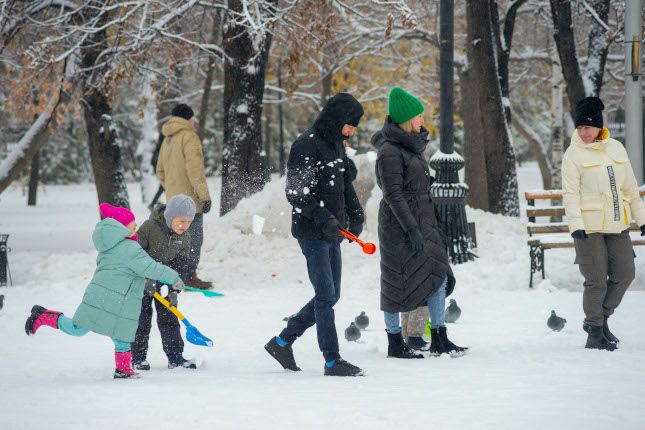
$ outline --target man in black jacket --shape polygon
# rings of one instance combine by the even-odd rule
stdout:
[[[333,307],[340,297],[342,261],[341,257],[339,228],[347,228],[357,236],[362,232],[364,213],[352,184],[351,161],[346,157],[343,140],[353,136],[363,113],[363,107],[351,94],[340,93],[330,98],[312,128],[303,133],[292,145],[287,166],[286,192],[288,201],[292,206],[292,234],[297,240],[306,259],[309,277],[314,289],[314,298],[289,320],[287,327],[265,345],[265,349],[286,369],[300,371],[293,356],[291,344],[310,327],[316,324],[318,341],[325,360],[324,374],[330,376],[361,376],[363,371],[340,357]]]

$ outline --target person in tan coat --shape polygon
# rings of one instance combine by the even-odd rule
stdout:
[[[645,207],[640,197],[637,181],[625,149],[621,143],[610,138],[608,129],[603,127],[602,111],[605,107],[598,97],[587,97],[576,106],[575,122],[576,130],[571,139],[571,143],[564,156],[562,167],[563,195],[566,215],[570,231],[575,243],[576,255],[575,263],[584,277],[583,309],[585,314],[583,328],[588,334],[586,348],[601,349],[613,351],[619,341],[609,330],[607,321],[619,305],[627,289],[635,277],[634,254],[629,234],[630,223],[633,219],[640,227],[641,235],[645,235]]]
[[[160,150],[156,168],[156,174],[165,191],[166,202],[170,200],[173,196],[181,194],[189,196],[196,204],[196,213],[193,221],[188,230],[191,236],[190,269],[191,277],[183,281],[186,285],[201,289],[212,289],[212,283],[203,281],[197,277],[196,270],[199,262],[203,237],[203,215],[211,210],[211,200],[205,176],[204,159],[202,144],[195,128],[195,119],[193,110],[187,105],[179,104],[173,108],[172,116],[162,127],[162,132],[164,139]]]

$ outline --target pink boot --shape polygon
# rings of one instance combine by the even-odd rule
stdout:
[[[48,310],[43,307],[35,304],[32,308],[31,313],[26,322],[25,329],[27,335],[33,335],[43,325],[49,326],[55,329],[58,329],[58,322],[59,316],[63,314],[60,312]]]
[[[134,372],[131,366],[131,361],[132,357],[130,351],[126,352],[115,352],[115,358],[116,368],[114,372],[114,379],[133,378],[138,378],[140,377],[139,373]]]

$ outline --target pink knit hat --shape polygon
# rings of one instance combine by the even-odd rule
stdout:
[[[113,206],[108,203],[101,203],[99,207],[102,215],[106,218],[112,218],[126,226],[135,220],[135,216],[129,209],[121,207]]]

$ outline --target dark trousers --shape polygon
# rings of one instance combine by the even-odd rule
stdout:
[[[135,340],[132,344],[131,348],[133,361],[140,361],[146,359],[148,348],[149,338],[152,322],[152,302],[154,302],[157,314],[157,323],[161,336],[163,349],[167,356],[182,354],[184,349],[184,343],[180,331],[180,324],[176,316],[155,299],[152,297],[144,294],[138,328],[135,336]],[[180,276],[184,277],[189,269],[189,262],[184,259],[178,257],[172,261],[167,265],[179,273]],[[161,287],[158,284],[157,291],[159,292]]]
[[[625,293],[635,276],[634,254],[628,231],[617,234],[589,234],[588,239],[575,239],[576,259],[580,271],[584,278],[583,308],[585,315],[585,323],[596,326],[601,326],[605,316],[611,316],[622,300]]]
[[[189,228],[188,231],[191,237],[191,244],[190,261],[188,270],[189,276],[196,271],[197,267],[199,263],[200,259],[201,250],[203,242],[203,214],[200,213],[195,215],[194,219]]]
[[[280,337],[290,345],[310,327],[316,324],[319,347],[326,361],[334,360],[339,358],[339,347],[335,321],[334,306],[340,298],[342,262],[340,245],[321,240],[298,240],[299,244],[306,259],[309,277],[314,289],[314,296],[296,315],[289,319],[287,327],[280,333]]]

